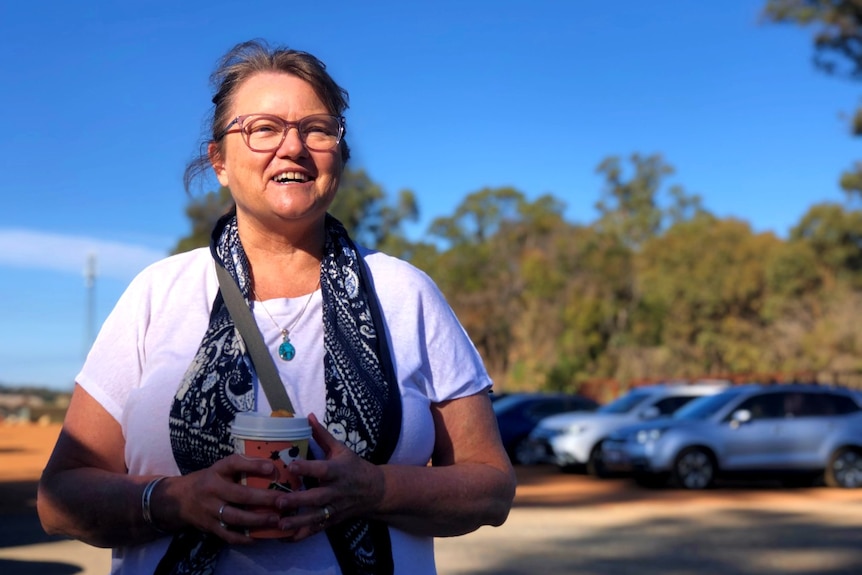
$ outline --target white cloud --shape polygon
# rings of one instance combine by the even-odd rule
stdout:
[[[83,274],[87,266],[91,255],[95,257],[96,265],[97,276],[129,280],[147,265],[165,257],[166,253],[142,246],[101,240],[87,237],[65,235],[31,230],[0,228],[0,266],[11,266],[32,269],[40,269]]]

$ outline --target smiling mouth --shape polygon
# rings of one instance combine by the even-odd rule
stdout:
[[[276,175],[271,180],[279,184],[296,183],[304,183],[312,180],[309,176],[303,173],[294,171],[288,171]]]

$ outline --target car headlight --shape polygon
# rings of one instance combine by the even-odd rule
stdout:
[[[642,430],[638,431],[635,437],[636,443],[643,444],[655,441],[659,439],[665,431],[665,429],[659,428],[655,428],[651,429]]]
[[[584,433],[588,428],[588,426],[584,424],[576,424],[569,427],[566,431],[568,434],[577,435]]]

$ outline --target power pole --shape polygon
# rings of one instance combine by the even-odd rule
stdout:
[[[95,286],[97,273],[96,268],[97,259],[95,253],[92,252],[88,255],[86,267],[84,271],[86,294],[86,313],[85,356],[95,339]]]

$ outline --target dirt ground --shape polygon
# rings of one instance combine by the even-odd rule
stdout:
[[[508,521],[500,528],[484,527],[464,537],[438,539],[435,545],[440,575],[530,575],[539,572],[549,575],[577,573],[584,575],[652,575],[700,573],[737,575],[857,575],[862,572],[862,489],[850,490],[819,488],[782,489],[773,484],[728,484],[703,492],[643,489],[623,479],[597,480],[581,475],[564,474],[549,466],[517,467],[519,483],[515,503]],[[59,426],[0,425],[0,573],[7,575],[95,575],[105,573],[110,555],[80,543],[44,535],[35,512],[36,484],[59,432]]]
[[[623,489],[619,481],[598,481],[562,473],[546,466],[518,467],[519,485],[515,504],[521,507],[544,506],[568,506],[595,505],[601,502],[654,505],[657,501],[715,503],[722,501],[731,493],[736,501],[741,499],[775,504],[798,499],[801,494],[813,501],[848,501],[859,502],[862,497],[862,490],[844,490],[821,488],[787,490],[775,488],[774,484],[735,484],[704,492],[689,492],[674,490],[648,490],[626,483]],[[35,506],[35,485],[46,463],[60,430],[60,424],[39,425],[33,424],[0,424],[0,513],[21,511]]]

